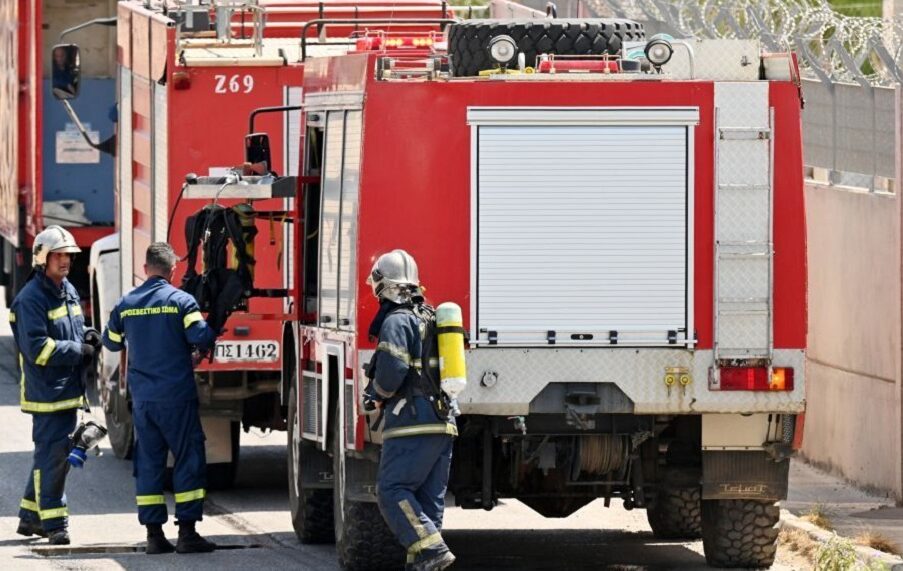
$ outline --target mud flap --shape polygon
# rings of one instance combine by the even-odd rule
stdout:
[[[779,501],[787,498],[790,461],[786,460],[776,462],[765,451],[704,451],[702,457],[702,500],[751,499],[765,501]]]

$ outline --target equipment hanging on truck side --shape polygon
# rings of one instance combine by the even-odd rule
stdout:
[[[175,280],[196,297],[214,327],[227,329],[210,355],[195,368],[202,421],[207,438],[208,488],[231,487],[239,464],[240,429],[285,430],[289,388],[284,380],[286,363],[294,361],[294,348],[285,341],[293,308],[286,298],[296,265],[290,254],[298,180],[301,88],[305,66],[301,52],[311,59],[350,50],[349,34],[367,20],[393,21],[394,5],[378,3],[357,6],[343,2],[249,0],[240,4],[227,0],[166,6],[134,0],[117,3],[117,96],[119,119],[116,146],[116,234],[95,242],[91,250],[91,297],[98,328],[102,328],[118,298],[144,281],[142,262],[148,243],[165,240],[189,260],[188,268],[178,268]],[[134,446],[126,358],[103,350],[97,384],[114,452],[121,458],[130,458]],[[435,31],[447,12],[441,0],[413,0],[404,7],[403,28]],[[255,137],[255,124],[271,138]],[[274,182],[273,172],[287,175]]]

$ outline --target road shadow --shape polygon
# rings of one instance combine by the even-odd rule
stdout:
[[[705,568],[705,558],[678,541],[670,542],[655,539],[650,532],[633,533],[617,530],[584,530],[580,529],[536,530],[456,530],[443,531],[443,535],[457,559],[454,569],[466,570],[507,569],[553,570],[645,569],[650,570],[681,568]]]

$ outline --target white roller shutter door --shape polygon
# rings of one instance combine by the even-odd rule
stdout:
[[[615,331],[620,345],[686,345],[690,291],[688,276],[688,184],[689,126],[679,125],[618,125],[509,124],[476,126],[475,220],[476,224],[475,303],[478,341],[510,345],[548,344],[551,336],[557,344],[608,344]]]

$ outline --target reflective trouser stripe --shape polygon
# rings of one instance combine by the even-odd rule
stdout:
[[[66,517],[70,514],[67,507],[62,507],[46,510],[41,510],[39,513],[40,517],[42,520],[58,518]]]
[[[40,510],[41,500],[40,492],[41,488],[41,471],[37,468],[33,473],[34,475],[35,500],[34,504],[38,509],[36,510],[41,520],[59,518],[68,516],[68,509],[66,506],[44,510]],[[23,500],[23,505],[25,501]]]
[[[175,498],[176,503],[183,503],[191,501],[198,500],[205,498],[205,489],[197,489],[192,491],[176,493]]]
[[[400,508],[411,526],[421,540],[426,538],[429,534],[423,524],[414,512],[413,508],[407,499],[404,499],[398,502]]]
[[[25,499],[22,499],[20,503],[20,508],[34,512],[39,512],[38,506],[36,502]]]
[[[383,430],[383,439],[399,437],[433,434],[445,434],[453,436],[457,436],[458,432],[456,426],[451,424],[444,423],[442,424],[432,424],[401,427]]]
[[[165,505],[165,497],[161,494],[156,495],[144,495],[136,496],[137,506]]]
[[[416,542],[408,547],[407,552],[407,563],[413,563],[416,559],[417,555],[423,550],[443,542],[440,532],[437,532]]]

